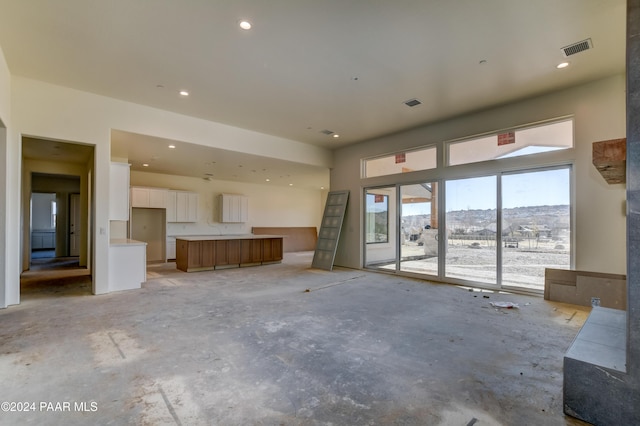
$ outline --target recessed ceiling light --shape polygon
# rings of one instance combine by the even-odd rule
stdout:
[[[172,144],[167,147],[170,149],[175,149],[176,147],[176,146]]]
[[[149,164],[147,163],[143,163],[142,166],[145,167],[149,167]]]
[[[569,63],[568,62],[565,62],[558,64],[556,68],[559,69],[565,68],[569,66]]]
[[[293,183],[290,183],[289,186],[293,186]]]
[[[243,20],[239,23],[240,28],[245,29],[243,30],[248,30],[252,28],[252,24],[249,21]]]
[[[270,182],[270,179],[268,178],[264,180],[267,182]]]
[[[181,90],[179,93],[180,95],[185,97],[188,96],[189,96],[189,92],[185,90]]]
[[[333,138],[338,138],[341,136],[338,134],[333,134]]]
[[[319,188],[322,190],[324,190],[325,189],[323,185],[322,187]]]

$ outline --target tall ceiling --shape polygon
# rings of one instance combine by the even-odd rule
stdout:
[[[332,149],[455,116],[580,84],[625,71],[625,0],[617,0],[229,0],[0,0],[0,42],[12,74],[39,80]],[[562,47],[588,39],[593,43],[590,49],[565,58]],[[239,22],[245,19],[253,23],[250,30],[240,29]],[[411,108],[403,102],[417,98],[422,104]],[[568,61],[569,67],[557,70],[556,64]],[[189,96],[180,96],[179,90],[188,90]],[[326,134],[325,130],[340,135],[336,138]]]

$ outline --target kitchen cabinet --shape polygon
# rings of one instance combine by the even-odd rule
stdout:
[[[280,262],[283,258],[283,238],[271,238],[262,240],[262,263],[275,263]]]
[[[176,265],[177,269],[188,272],[213,269],[216,262],[216,242],[209,240],[187,241],[176,237]]]
[[[32,231],[31,236],[31,250],[42,249],[55,249],[55,230],[45,230],[43,231]]]
[[[169,260],[175,260],[176,258],[176,239],[174,238],[169,237],[166,241],[166,259]]]
[[[282,236],[272,235],[250,235],[190,236],[176,237],[176,265],[177,269],[187,272],[249,266],[278,262],[282,261]]]
[[[129,219],[129,196],[130,174],[130,165],[127,163],[123,163],[111,162],[110,167],[109,208],[109,220],[128,221]]]
[[[215,241],[215,261],[213,266],[218,269],[230,267],[238,267],[240,264],[240,240],[231,239],[229,240],[219,240]]]
[[[117,291],[135,289],[139,289],[146,280],[146,243],[139,241],[128,239],[110,239],[109,252],[108,273],[109,291]]]
[[[144,208],[167,208],[167,190],[159,188],[135,187],[131,187],[131,206],[135,208],[137,207]]]
[[[255,264],[260,264],[263,259],[263,240],[253,239],[249,240],[240,240],[240,264],[248,266]]]
[[[198,222],[198,210],[199,194],[194,192],[170,190],[167,193],[167,223],[194,222]]]
[[[248,198],[242,195],[228,194],[220,194],[220,200],[221,222],[234,223],[238,223],[247,222],[248,218]]]

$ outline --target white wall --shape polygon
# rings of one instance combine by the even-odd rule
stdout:
[[[542,154],[549,164],[573,162],[575,177],[575,268],[579,270],[626,274],[626,220],[624,215],[625,185],[608,185],[591,163],[592,142],[626,137],[625,75],[618,75],[578,87],[460,117],[347,147],[334,152],[334,166],[331,172],[331,190],[351,190],[351,195],[335,264],[353,268],[362,268],[362,187],[400,182],[406,183],[456,177],[461,173],[468,174],[480,169],[477,165],[443,168],[430,171],[407,173],[400,176],[360,179],[360,159],[432,144],[442,147],[446,141],[573,114],[575,122],[575,148],[557,153]],[[530,167],[533,160],[523,157],[500,160],[506,168]]]
[[[8,162],[9,154],[9,130],[11,127],[10,106],[11,92],[11,80],[9,70],[1,46],[0,49],[0,171],[0,215],[0,308],[6,307],[9,299],[9,287],[15,288],[15,283],[12,287],[6,284],[10,282],[10,277],[15,278],[15,274],[18,268],[17,261],[15,266],[12,271],[8,266],[9,262],[5,254],[13,252],[17,252],[15,244],[20,242],[17,238],[10,240],[6,230],[9,229],[8,225],[7,206],[11,205],[8,200],[9,190],[7,183],[10,172],[10,165]]]
[[[110,137],[111,129],[115,129],[271,157],[322,167],[331,167],[332,158],[330,151],[318,147],[156,109],[25,78],[14,76],[11,81],[11,98],[12,128],[10,136],[11,142],[7,158],[7,173],[9,182],[20,182],[21,155],[18,141],[25,135],[49,139],[89,144],[95,146],[94,168],[90,169],[94,185],[88,189],[94,199],[93,234],[88,236],[95,244],[95,250],[91,255],[93,260],[94,294],[108,293],[109,195]],[[8,187],[9,194],[6,199],[11,208],[7,222],[7,256],[8,268],[6,281],[8,289],[7,304],[19,303],[19,270],[20,260],[16,248],[21,245],[19,185]]]
[[[195,192],[199,194],[198,223],[172,223],[167,225],[167,236],[251,233],[252,227],[297,227],[316,226],[319,230],[327,191],[298,189],[294,187],[287,187],[216,180],[207,181],[199,178],[166,175],[153,173],[132,171],[130,180],[132,186],[156,187]],[[248,223],[220,223],[220,209],[218,197],[222,193],[241,194],[248,197],[249,207]]]
[[[0,120],[4,125],[4,127],[9,127],[10,118],[11,80],[10,72],[3,53],[1,45],[0,47]]]

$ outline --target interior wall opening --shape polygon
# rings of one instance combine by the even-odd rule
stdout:
[[[43,293],[62,293],[62,287],[66,287],[64,294],[91,294],[93,281],[89,254],[91,251],[89,233],[92,213],[90,195],[91,175],[94,159],[94,146],[28,137],[22,137],[22,174],[23,178],[22,195],[22,273],[20,277],[20,298],[37,297]],[[74,290],[69,292],[69,285]]]

